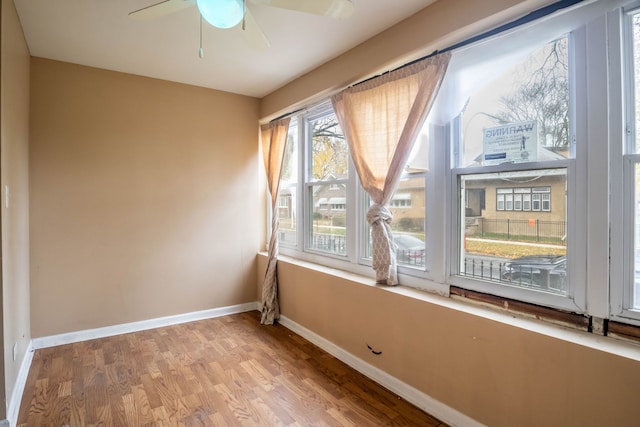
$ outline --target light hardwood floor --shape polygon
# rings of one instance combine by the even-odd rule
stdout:
[[[18,427],[33,426],[350,426],[445,426],[439,421],[380,386],[281,325],[260,326],[258,312],[250,312],[39,350],[35,352],[19,412]]]

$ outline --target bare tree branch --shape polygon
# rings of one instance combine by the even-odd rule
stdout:
[[[504,110],[497,115],[503,120],[511,122],[535,120],[538,124],[539,137],[544,141],[549,137],[553,147],[566,148],[569,142],[569,125],[568,116],[569,104],[568,55],[568,41],[566,37],[547,45],[545,55],[541,63],[531,72],[532,63],[525,63],[520,72],[528,75],[527,80],[513,93],[500,99]]]

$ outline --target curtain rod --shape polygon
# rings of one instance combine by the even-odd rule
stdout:
[[[528,14],[522,17],[481,34],[470,38],[448,47],[442,50],[433,53],[427,57],[432,56],[437,53],[442,53],[458,49],[465,46],[490,37],[547,16],[560,10],[567,8],[584,1],[585,0],[561,0],[531,12]],[[427,58],[422,58],[414,62]],[[409,65],[408,63],[403,66]]]
[[[305,108],[301,108],[284,114],[273,119],[268,123],[270,123],[277,122],[275,121],[281,120],[289,116],[295,115],[296,114],[306,109],[306,106]]]
[[[430,54],[411,61],[391,70],[355,83],[348,87],[354,87],[386,74],[396,71],[437,55],[443,53],[456,50],[474,43],[528,23],[544,17],[563,9],[568,8],[585,0],[561,0],[533,11],[519,18],[475,36],[469,38],[440,50],[436,50]],[[272,120],[273,122],[295,114],[303,110],[304,108],[292,112],[284,114]]]

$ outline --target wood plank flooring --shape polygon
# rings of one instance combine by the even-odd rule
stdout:
[[[39,350],[35,352],[19,412],[18,427],[33,426],[306,426],[445,426],[439,421],[375,383],[299,336],[280,325],[266,327],[259,324],[259,312],[250,312]]]

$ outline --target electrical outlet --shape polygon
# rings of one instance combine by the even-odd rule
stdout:
[[[15,342],[13,348],[13,361],[15,361],[17,360],[18,352],[18,342]]]

